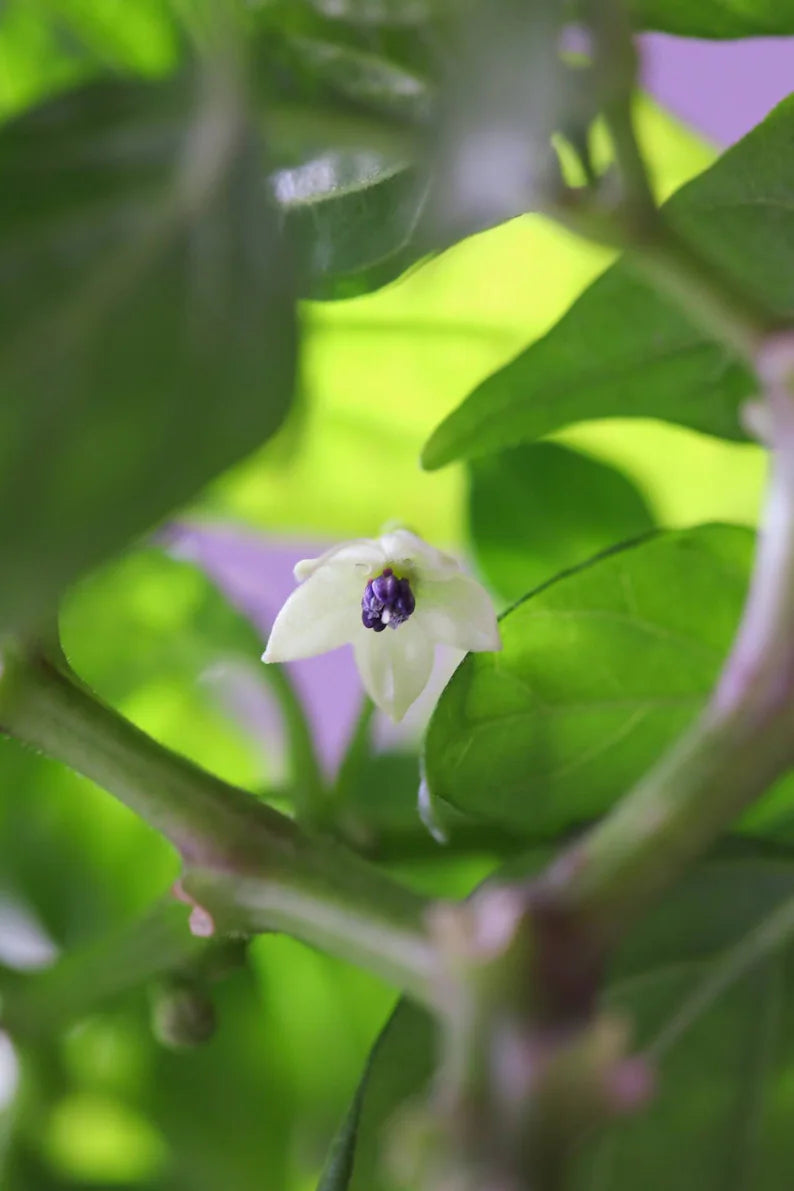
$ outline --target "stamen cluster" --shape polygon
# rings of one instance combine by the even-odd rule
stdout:
[[[395,629],[409,618],[415,609],[415,599],[408,579],[395,576],[391,568],[385,568],[381,574],[367,583],[362,600],[362,621],[365,627],[381,633],[387,626]]]

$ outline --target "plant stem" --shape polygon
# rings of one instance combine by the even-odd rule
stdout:
[[[333,791],[333,797],[336,813],[345,808],[360,772],[372,754],[372,727],[376,708],[370,697],[364,694],[354,728],[344,754],[340,763]]]
[[[374,971],[422,1001],[435,1001],[435,952],[424,921],[429,902],[395,882],[337,842],[314,836],[243,790],[226,783],[156,743],[48,661],[6,644],[0,681],[0,722],[6,732],[54,757],[102,786],[167,837],[181,853],[187,866],[182,886],[203,912],[202,929],[233,933],[283,929],[307,942]]]
[[[739,633],[711,701],[695,725],[621,803],[579,843],[562,855],[546,876],[545,885],[554,907],[580,919],[604,943],[612,943],[644,907],[747,806],[794,763],[794,398],[790,389],[794,366],[794,342],[784,339],[772,342],[758,365],[766,386],[765,409],[772,450],[766,513],[759,536],[755,569]]]
[[[285,666],[262,666],[264,680],[269,684],[278,702],[283,718],[287,741],[291,783],[296,816],[299,822],[307,826],[321,826],[327,818],[329,811],[329,797],[304,707]]]
[[[636,76],[637,57],[624,5],[618,0],[587,0],[586,11],[594,41],[593,70],[600,107],[612,142],[621,191],[616,201],[589,187],[586,191],[565,190],[547,213],[585,238],[626,250],[629,264],[729,351],[752,365],[765,338],[781,328],[781,321],[768,306],[750,296],[677,232],[664,211],[656,203],[644,156],[636,134],[632,105]]]

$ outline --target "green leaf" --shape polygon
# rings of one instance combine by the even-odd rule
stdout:
[[[675,1182],[684,1191],[722,1191],[727,1187],[751,1186],[758,1191],[774,1191],[785,1185],[794,1157],[794,1139],[790,1127],[790,1089],[794,1073],[794,949],[792,941],[794,883],[790,859],[748,857],[698,867],[643,925],[636,957],[631,942],[621,958],[634,975],[617,979],[607,997],[611,1005],[635,1023],[635,1046],[648,1051],[660,1061],[657,1093],[646,1110],[615,1125],[584,1150],[573,1185],[580,1191],[624,1191],[639,1185],[657,1191],[669,1186],[669,1143],[675,1137]]]
[[[784,35],[794,33],[794,5],[791,0],[751,0],[747,3],[738,4],[731,0],[633,0],[629,5],[636,27],[686,36],[705,38],[733,38],[757,36]]]
[[[210,490],[213,514],[241,518],[266,530],[343,537],[377,534],[384,521],[398,515],[429,540],[459,548],[463,540],[462,474],[454,469],[432,475],[416,469],[416,458],[430,430],[478,381],[511,358],[534,335],[542,333],[604,265],[605,254],[571,237],[539,217],[525,217],[471,238],[402,277],[399,283],[351,302],[313,304],[304,308],[306,332],[301,365],[308,400],[278,439]],[[695,436],[674,448],[695,457],[699,476],[697,495],[714,496],[710,504],[688,504],[691,489],[670,477],[665,486],[676,494],[675,524],[691,524],[706,519],[749,520],[742,470],[736,480],[735,448]],[[693,135],[646,101],[639,111],[644,136],[653,144],[658,179],[668,192],[701,169],[712,157]],[[718,475],[711,458],[722,449],[726,455]],[[665,470],[657,462],[657,490],[665,485]],[[651,444],[644,454],[654,458],[664,452]],[[640,453],[628,445],[629,460]]]
[[[469,512],[471,538],[477,564],[492,587],[510,603],[560,572],[584,561],[606,548],[644,533],[654,527],[651,512],[637,489],[620,472],[584,454],[558,444],[544,443],[525,446],[475,461],[470,465]]]
[[[174,67],[178,56],[177,26],[171,7],[158,0],[131,0],[122,7],[92,3],[88,0],[5,0],[0,10],[0,116],[4,117],[70,85],[108,71],[159,76]]]
[[[329,87],[331,91],[369,110],[402,120],[419,121],[429,113],[429,88],[422,77],[381,55],[337,42],[315,37],[298,36],[288,39],[288,49],[297,66],[311,78],[315,87],[319,84]]]
[[[660,31],[686,36],[706,38],[732,38],[794,34],[794,8],[789,0],[705,0],[628,0],[635,28]],[[461,7],[460,3],[444,3],[439,0],[320,0],[308,0],[309,4],[322,14],[365,25],[422,25],[433,16]]]
[[[0,197],[0,390],[4,394],[0,419],[0,560],[5,578],[0,596],[0,625],[28,626],[47,611],[69,581],[196,493],[210,478],[263,443],[282,421],[291,397],[296,346],[293,307],[275,216],[263,199],[261,148],[248,129],[244,113],[217,107],[221,100],[180,83],[164,85],[121,84],[92,87],[50,104],[8,125],[0,133],[0,152],[4,181]],[[222,137],[206,141],[207,120],[222,122]]]
[[[468,655],[445,689],[431,719],[426,742],[426,775],[431,791],[459,809],[533,838],[545,838],[600,814],[634,782],[691,720],[712,686],[735,630],[749,574],[753,537],[750,531],[721,525],[655,535],[635,545],[607,554],[539,589],[501,617],[502,653]]]
[[[623,260],[611,268],[582,295],[559,323],[545,336],[483,382],[436,430],[424,448],[423,465],[432,469],[459,458],[471,458],[540,437],[573,422],[602,417],[655,417],[735,440],[745,436],[739,420],[739,405],[755,391],[752,375],[660,295]],[[794,98],[783,102],[770,116],[704,174],[683,188],[665,207],[673,225],[738,286],[763,301],[781,318],[790,318],[794,307],[794,213],[788,200],[794,183],[794,161],[788,149],[794,129]]]
[[[434,12],[444,9],[443,0],[305,0],[307,5],[327,17],[359,24],[363,26],[410,26],[424,24]]]
[[[396,1110],[406,1105],[428,1085],[437,1061],[438,1040],[435,1023],[425,1010],[403,999],[398,1005],[376,1042],[350,1110],[333,1145],[318,1191],[398,1191],[383,1162],[388,1150],[389,1132]]]
[[[337,299],[354,296],[378,288],[402,274],[422,253],[414,240],[414,232],[424,199],[425,188],[417,171],[401,162],[390,163],[378,153],[361,150],[332,149],[293,167],[279,170],[270,177],[276,200],[285,217],[285,227],[295,246],[299,293],[317,299]]]

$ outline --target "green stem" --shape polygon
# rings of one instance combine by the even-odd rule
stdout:
[[[601,110],[611,138],[621,190],[617,202],[602,197],[595,189],[563,191],[548,213],[566,226],[589,239],[626,250],[628,262],[658,290],[673,300],[690,318],[734,354],[753,364],[765,337],[781,328],[780,320],[767,305],[751,297],[677,232],[655,200],[645,160],[636,133],[632,106],[636,74],[636,54],[624,5],[618,0],[587,0],[586,11],[595,43],[593,66]]]
[[[285,666],[267,666],[262,668],[265,681],[269,684],[279,704],[286,732],[291,782],[296,815],[299,821],[308,826],[319,826],[327,820],[329,809],[329,797],[304,707]]]
[[[710,703],[695,725],[621,803],[579,843],[562,855],[547,876],[545,884],[556,910],[581,918],[584,930],[608,944],[618,937],[644,907],[746,807],[794,764],[794,404],[789,387],[794,363],[794,343],[773,343],[759,367],[767,382],[766,407],[773,446],[767,510],[759,537],[753,580],[737,638]],[[769,375],[769,360],[778,374]]]
[[[231,933],[282,930],[382,975],[420,1000],[435,1001],[435,953],[425,922],[430,902],[393,881],[343,846],[304,830],[245,791],[222,781],[156,743],[47,661],[5,645],[0,690],[0,720],[6,732],[56,758],[108,790],[168,838],[181,853],[187,865],[182,887],[205,911],[202,927]]]
[[[765,306],[750,298],[717,268],[702,256],[674,230],[660,212],[658,224],[652,233],[627,244],[629,263],[661,292],[668,297],[711,336],[724,345],[733,356],[741,357],[752,365],[765,338],[780,327],[780,320]]]
[[[334,801],[337,812],[345,808],[352,790],[362,769],[372,754],[372,727],[376,708],[372,700],[366,694],[362,700],[358,716],[346,750],[340,764],[333,792]]]

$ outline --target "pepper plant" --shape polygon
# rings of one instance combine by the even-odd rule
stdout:
[[[792,1167],[794,686],[794,107],[790,100],[663,203],[671,129],[639,94],[636,34],[651,28],[705,39],[794,33],[791,0],[579,0],[274,0],[201,2],[12,0],[0,11],[0,544],[2,851],[0,1014],[18,1083],[7,1099],[0,1162],[8,1191],[54,1191],[91,1186],[358,1191],[535,1191],[788,1186]],[[238,591],[235,609],[184,556],[232,515],[328,542],[265,630]],[[596,441],[634,443],[632,422],[651,435],[656,472],[684,489],[717,440],[727,461],[767,460],[759,526],[666,517]],[[199,679],[209,663],[230,653],[279,705],[286,764],[265,782]],[[556,323],[470,321],[446,356],[440,344],[457,317],[455,271],[473,253],[468,282],[480,297],[516,284],[509,246],[527,234],[534,247],[520,283],[556,313],[560,272],[587,286]],[[313,721],[285,663],[352,644],[366,697],[333,777],[315,736],[334,712],[335,690],[317,687]],[[427,684],[437,643],[467,652],[436,701],[418,753],[377,751],[374,715],[402,718]],[[338,350],[376,422],[326,424],[342,446],[332,465],[315,409]],[[396,357],[427,373],[438,407],[388,381]],[[358,1082],[341,1038],[361,1024],[362,1051],[398,997]],[[414,471],[394,462],[420,421],[428,434]],[[411,293],[437,293],[434,328],[413,312]],[[469,346],[473,363],[459,392],[444,387]],[[370,350],[384,326],[399,346],[390,362]],[[306,1001],[322,970],[338,993]],[[726,467],[717,507],[729,507],[734,473]],[[279,1027],[306,1047],[279,1049]]]

